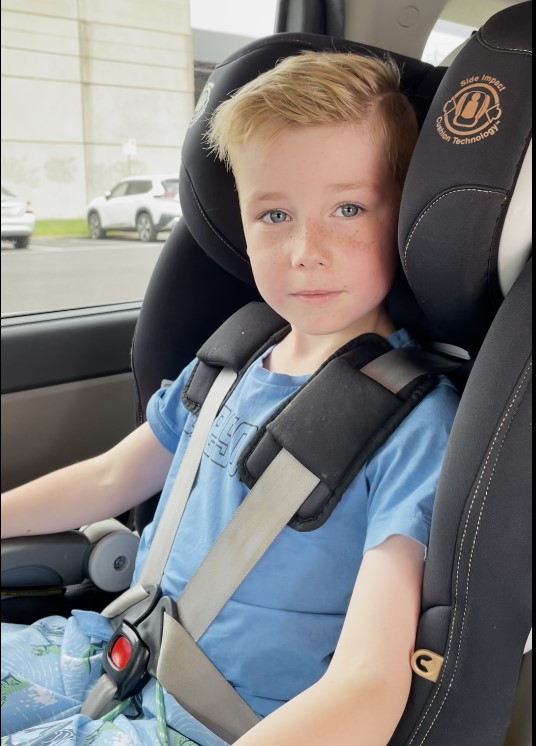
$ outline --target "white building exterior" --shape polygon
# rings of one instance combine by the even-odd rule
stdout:
[[[1,177],[3,186],[32,201],[37,219],[84,217],[87,202],[128,174],[179,171],[180,147],[194,108],[194,77],[188,0],[12,0],[1,0],[2,63],[1,72]]]

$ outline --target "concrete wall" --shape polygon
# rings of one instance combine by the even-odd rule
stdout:
[[[178,170],[181,144],[194,107],[194,81],[188,0],[5,0],[1,0],[2,57],[1,170],[2,185],[32,201],[37,219],[83,217],[88,199],[107,190],[126,174],[173,172]],[[135,145],[135,154],[126,155],[126,142]]]

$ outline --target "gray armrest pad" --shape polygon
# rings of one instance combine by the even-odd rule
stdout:
[[[3,590],[9,589],[48,586],[61,587],[82,582],[87,576],[87,565],[92,546],[88,538],[81,532],[75,530],[55,534],[24,537],[17,537],[1,540],[1,586]]]

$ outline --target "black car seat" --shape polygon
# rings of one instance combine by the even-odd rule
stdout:
[[[447,70],[393,54],[403,69],[402,86],[414,104],[423,127],[405,188],[400,223],[401,275],[390,299],[392,314],[426,344],[468,353],[458,381],[464,390],[438,492],[423,589],[423,606],[414,662],[415,675],[408,706],[391,744],[427,744],[451,746],[504,744],[510,718],[530,623],[530,298],[530,236],[512,230],[526,225],[523,211],[530,182],[526,176],[531,134],[530,85],[530,3],[524,3],[497,14],[468,43]],[[250,273],[232,176],[204,149],[202,138],[210,112],[224,97],[283,57],[307,48],[376,53],[384,52],[350,42],[307,34],[281,34],[249,44],[215,70],[201,96],[182,150],[181,199],[184,217],[165,244],[147,290],[133,344],[133,369],[136,381],[140,422],[149,397],[164,379],[173,379],[215,328],[236,309],[258,297]],[[134,524],[141,530],[154,511],[154,499],[137,511]]]
[[[409,703],[392,743],[448,745],[504,744],[531,623],[531,362],[532,347],[531,324],[531,3],[522,3],[493,16],[454,59],[437,92],[420,135],[404,191],[399,228],[401,258],[408,281],[437,336],[468,351],[473,362],[451,435],[436,498],[416,649],[424,649],[423,658],[414,662],[424,676],[434,671],[434,653],[441,653],[440,668],[430,679],[415,676]],[[508,743],[530,743],[530,735],[519,724],[517,735],[511,729]]]
[[[416,106],[421,123],[427,113],[404,190],[399,233],[402,265],[412,293],[402,277],[390,296],[391,312],[426,344],[449,351],[466,351],[468,360],[460,369],[458,382],[464,390],[438,491],[423,589],[423,604],[414,660],[415,675],[408,706],[391,744],[450,746],[505,744],[525,647],[531,626],[531,439],[531,236],[527,208],[530,204],[531,106],[531,3],[523,3],[497,14],[467,43],[447,70],[434,68],[394,55],[404,70],[402,85]],[[182,153],[181,197],[184,219],[162,254],[147,292],[133,347],[133,367],[137,375],[140,418],[150,395],[163,378],[172,378],[188,360],[191,352],[232,310],[255,298],[232,177],[203,147],[203,134],[212,109],[235,89],[282,57],[308,47],[368,52],[358,44],[301,34],[282,34],[250,44],[215,70],[200,98]],[[174,280],[187,274],[189,281],[180,285],[184,312],[176,313],[177,286]],[[203,324],[192,330],[189,319],[201,317]],[[152,352],[156,337],[161,357],[157,360]],[[138,525],[144,525],[147,513],[137,515]]]
[[[452,437],[438,494],[423,590],[423,608],[416,648],[427,651],[415,659],[415,668],[428,676],[438,653],[444,658],[436,682],[416,674],[406,713],[392,744],[504,744],[531,619],[530,468],[531,319],[530,234],[524,233],[530,182],[527,172],[531,133],[530,84],[531,61],[530,2],[496,14],[470,41],[453,62],[437,92],[424,125],[406,183],[400,221],[400,247],[403,267],[419,306],[417,310],[400,282],[390,302],[394,313],[422,339],[466,349],[470,362],[461,373],[461,384],[472,365]],[[182,153],[181,196],[185,219],[176,242],[180,254],[166,247],[147,294],[134,344],[133,361],[138,374],[140,413],[162,377],[172,377],[186,360],[161,366],[144,348],[144,340],[165,335],[160,351],[169,355],[190,333],[154,323],[154,301],[162,293],[160,277],[200,271],[188,256],[191,251],[201,265],[207,258],[196,253],[198,243],[213,260],[210,289],[203,283],[203,298],[196,277],[191,276],[183,321],[211,310],[210,319],[193,344],[200,344],[205,334],[234,308],[253,297],[232,177],[203,150],[202,135],[212,108],[231,91],[282,56],[311,45],[322,48],[335,46],[322,37],[283,34],[248,46],[215,71],[201,97]],[[404,60],[405,86],[422,117],[427,107],[426,94],[436,86],[443,72]],[[341,51],[363,51],[357,44],[336,44]],[[234,276],[231,290],[221,269]]]

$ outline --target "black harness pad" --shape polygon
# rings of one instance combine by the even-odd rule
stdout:
[[[281,449],[287,450],[306,468],[319,478],[319,483],[290,521],[289,526],[299,531],[309,531],[318,528],[329,518],[345,490],[364,464],[387,439],[410,412],[436,384],[438,378],[423,355],[421,362],[418,351],[411,349],[409,356],[413,373],[411,380],[398,391],[392,391],[360,369],[394,348],[377,334],[364,334],[349,342],[328,359],[295,394],[286,401],[259,430],[243,451],[238,464],[240,478],[251,489]],[[211,386],[222,367],[229,367],[238,373],[236,385],[251,362],[288,333],[289,326],[264,303],[250,303],[234,315],[211,336],[198,353],[198,362],[183,392],[183,402],[191,412],[198,412]]]
[[[287,322],[266,304],[261,302],[251,302],[236,312],[219,327],[203,345],[197,354],[198,362],[182,393],[182,402],[189,411],[197,414],[222,367],[229,367],[240,376],[255,358],[286,335],[290,327]]]

